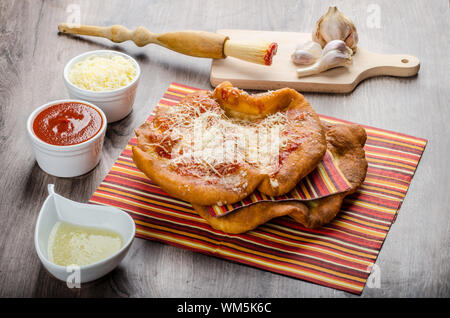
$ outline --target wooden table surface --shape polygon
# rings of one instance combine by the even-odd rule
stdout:
[[[57,23],[71,20],[78,10],[82,24],[106,25],[121,24],[134,28],[143,25],[156,32],[192,29],[211,31],[224,28],[307,32],[312,30],[314,23],[327,9],[328,1],[245,1],[227,0],[225,6],[223,1],[123,1],[119,0],[85,1],[78,0],[56,1],[0,1],[0,143],[1,147],[0,220],[0,296],[37,297],[281,297],[358,297],[343,292],[170,246],[140,239],[135,240],[128,255],[117,269],[103,279],[72,289],[51,277],[42,266],[35,252],[33,238],[35,223],[39,210],[47,195],[47,184],[55,183],[57,192],[73,200],[87,202],[133,134],[133,129],[142,123],[172,81],[209,89],[209,74],[211,60],[187,57],[156,46],[138,48],[132,43],[114,44],[105,39],[72,37],[57,34]],[[384,53],[405,53],[418,56],[422,63],[419,75],[411,78],[378,77],[364,81],[352,93],[343,95],[310,93],[304,94],[319,113],[429,139],[428,144],[397,219],[389,233],[376,263],[380,276],[380,288],[365,288],[362,297],[450,297],[450,187],[449,70],[449,1],[400,1],[378,0],[365,3],[356,0],[331,2],[353,19],[358,29],[361,47]],[[133,111],[126,119],[108,126],[101,162],[93,171],[81,177],[64,179],[47,175],[38,167],[26,134],[25,125],[27,117],[35,108],[49,101],[68,97],[62,78],[63,66],[72,57],[86,51],[105,48],[122,51],[134,56],[142,66],[143,74]]]

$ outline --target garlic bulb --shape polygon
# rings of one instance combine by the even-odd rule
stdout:
[[[292,61],[296,64],[301,65],[308,65],[313,63],[320,57],[322,53],[322,49],[320,45],[317,43],[312,41],[308,41],[304,43],[299,45],[291,56]]]
[[[335,7],[329,7],[328,12],[319,19],[313,31],[312,35],[312,39],[323,47],[329,42],[333,40],[341,40],[345,42],[348,47],[352,49],[353,52],[355,52],[357,46],[358,40],[358,34],[354,25],[353,22],[344,15]]]
[[[346,66],[351,64],[352,58],[351,59],[352,54],[352,50],[346,46],[344,49],[335,49],[329,50],[322,55],[319,60],[316,61],[313,65],[303,68],[297,68],[297,77],[303,77],[320,73],[329,69],[341,66]]]

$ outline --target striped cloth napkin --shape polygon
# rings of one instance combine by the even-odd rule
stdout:
[[[136,222],[136,237],[164,243],[311,282],[317,284],[357,294],[361,294],[388,232],[402,203],[426,145],[427,140],[367,126],[363,126],[368,136],[365,147],[366,157],[369,164],[366,178],[358,191],[346,198],[337,217],[330,223],[318,229],[306,229],[289,217],[276,218],[252,231],[242,234],[231,235],[211,228],[208,223],[195,212],[190,204],[170,196],[149,180],[141,171],[136,168],[131,157],[131,146],[137,143],[136,138],[132,138],[92,197],[89,202],[95,204],[115,206],[129,213]],[[160,101],[158,105],[174,105],[187,94],[198,89],[173,82]],[[331,123],[350,123],[339,119],[321,115],[321,120]]]
[[[340,170],[338,166],[334,161],[331,153],[327,151],[323,159],[315,169],[298,183],[296,187],[287,194],[275,197],[266,195],[257,190],[244,199],[233,204],[207,206],[207,209],[211,216],[216,217],[223,216],[236,210],[259,202],[272,201],[304,201],[318,199],[334,194],[344,192],[350,189],[351,185]]]

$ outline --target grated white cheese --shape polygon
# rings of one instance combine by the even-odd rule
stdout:
[[[269,180],[271,185],[273,188],[277,188],[279,185],[278,180],[271,178]]]
[[[101,55],[95,54],[74,64],[70,69],[68,73],[68,77],[71,83],[80,88],[93,91],[108,91],[117,89],[125,86],[131,83],[135,77],[137,72],[136,67],[131,60],[120,55],[115,54]]]
[[[201,108],[202,101],[200,96],[199,99],[189,103],[181,103],[167,108],[162,114],[169,122],[168,126],[158,132],[163,135],[161,143],[168,139],[177,141],[172,149],[169,164],[175,166],[189,166],[194,164],[206,167],[209,174],[201,177],[208,181],[220,179],[234,191],[238,191],[248,186],[244,179],[246,172],[235,174],[220,173],[220,166],[241,163],[246,163],[258,169],[262,173],[270,175],[276,172],[279,168],[279,158],[280,150],[287,146],[289,141],[300,137],[294,133],[285,133],[291,126],[288,117],[285,112],[278,112],[257,121],[248,121],[240,119],[228,118],[222,108],[218,107]],[[152,123],[154,130],[159,130],[158,121]]]

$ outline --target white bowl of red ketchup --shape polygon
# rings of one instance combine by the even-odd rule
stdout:
[[[53,101],[39,107],[31,113],[27,121],[27,131],[32,144],[36,159],[40,168],[49,174],[59,177],[73,177],[82,175],[93,169],[99,162],[107,125],[107,119],[103,111],[95,105],[86,101],[67,99]]]

